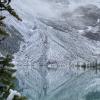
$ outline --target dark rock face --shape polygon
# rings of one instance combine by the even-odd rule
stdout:
[[[100,19],[100,8],[99,8],[95,5],[91,4],[87,4],[89,5],[80,6],[76,8],[76,9],[71,12],[69,11],[68,13],[68,11],[64,13],[63,13],[61,17],[63,17],[64,18],[66,23],[69,23],[67,24],[72,26],[70,27],[72,27],[79,30],[82,29],[84,29],[88,26],[93,26],[93,27],[97,25],[97,20]]]
[[[20,44],[22,40],[23,42],[22,35],[12,26],[8,27],[6,27],[6,29],[8,32],[9,34],[10,32],[10,35],[6,37],[1,41],[0,42],[0,52],[5,55],[9,53],[10,54],[16,53],[20,48]]]
[[[80,29],[84,30],[84,32],[83,36],[89,39],[97,41],[100,41],[100,21],[97,20],[100,20],[100,7],[99,9],[96,5],[90,4],[84,6],[80,6],[76,9],[70,14],[70,19],[69,20],[71,21],[69,21],[72,27],[73,27],[78,30],[82,30]],[[87,32],[88,26],[92,27],[92,29],[88,31]],[[97,26],[98,28],[95,32],[91,32],[94,31],[96,28]],[[67,19],[66,21],[68,22]]]
[[[85,5],[87,6],[82,6],[75,10],[80,14],[82,14],[82,15],[79,19],[81,22],[82,20],[83,25],[87,27],[87,26],[91,26],[92,27],[91,31],[86,32],[88,31],[84,30],[84,35],[82,35],[92,40],[99,41],[100,41],[100,20],[98,23],[98,19],[100,19],[100,8],[96,7],[98,6],[92,5]],[[98,27],[97,31],[93,32],[92,31],[95,30],[96,27]]]
[[[100,33],[96,33],[88,32],[87,33],[86,32],[84,36],[92,40],[99,41],[100,41]]]
[[[81,6],[75,10],[77,12],[82,15],[81,19],[82,19],[85,25],[91,25],[92,26],[96,24],[97,19],[99,19],[100,17],[100,8],[97,7],[97,6],[90,4],[92,5]]]

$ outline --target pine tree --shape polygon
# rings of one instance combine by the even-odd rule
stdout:
[[[0,89],[0,92],[2,96],[1,97],[0,96],[1,100],[6,100],[6,99],[9,94],[9,89],[12,89],[10,88],[14,89],[15,87],[15,83],[14,83],[16,79],[13,75],[16,71],[14,68],[14,65],[10,62],[12,62],[12,56],[8,55],[5,57],[1,57],[0,60],[0,85],[1,83],[3,87]]]
[[[14,64],[12,62],[13,57],[10,55],[5,56],[7,57],[1,57],[0,60],[0,100],[6,100],[6,98],[7,98],[9,94],[9,90],[11,89],[15,89],[16,85],[15,86],[16,78],[14,75],[14,74],[16,71],[16,69],[14,69]],[[26,97],[22,96],[18,97],[20,96],[15,96],[13,100],[26,100]]]
[[[12,1],[10,0],[0,0],[0,11],[6,10],[7,11],[13,16],[17,19],[21,21],[23,20],[17,15],[17,13],[13,10],[15,9],[11,9],[13,8],[8,4]],[[6,17],[5,16],[1,16],[0,19],[1,20],[5,19]]]
[[[4,11],[4,10],[8,12],[14,17],[18,20],[21,21],[22,21],[22,20],[14,10],[10,5],[11,0],[0,0],[0,12]],[[0,35],[4,35],[4,36],[9,34],[4,30],[6,29],[4,29],[6,25],[3,23],[3,21],[6,17],[7,16],[3,16],[1,12],[0,19]]]
[[[98,72],[99,70],[100,72],[100,63],[97,62],[97,60],[94,61],[89,63],[88,64],[84,63],[81,65],[77,64],[76,67],[79,68],[78,66],[80,66],[83,70],[84,68],[84,72],[86,69],[95,71],[96,75]]]
[[[11,89],[15,89],[16,85],[15,86],[16,79],[17,78],[13,76],[16,71],[16,69],[14,69],[14,64],[12,62],[13,57],[10,55],[5,56],[7,57],[0,57],[0,100],[6,100],[9,94],[9,90]],[[18,20],[22,21],[22,20],[12,8],[9,4],[11,1],[12,0],[0,0],[0,10],[1,12],[5,10],[6,11],[7,11]],[[7,35],[8,37],[8,34],[5,30],[5,26],[6,26],[3,22],[3,21],[6,17],[2,15],[0,15],[0,38],[2,34],[4,36],[5,36]],[[14,96],[13,100],[26,100],[26,97],[24,96]]]
[[[85,71],[87,67],[86,63],[83,63],[81,66],[81,68],[85,69],[83,70]]]

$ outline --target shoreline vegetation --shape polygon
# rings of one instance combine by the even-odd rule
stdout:
[[[90,70],[95,71],[96,75],[99,71],[100,73],[100,63],[96,60],[94,61],[89,63],[85,63],[85,62],[82,64],[77,63],[75,66],[77,69],[77,70],[81,68],[85,71],[84,72],[87,70]]]

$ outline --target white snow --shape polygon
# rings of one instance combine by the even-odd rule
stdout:
[[[84,33],[84,30],[78,30],[79,33],[82,34]]]
[[[88,26],[87,32],[88,31],[92,31],[93,27],[92,26]]]
[[[17,96],[21,96],[21,94],[15,90],[10,89],[9,91],[10,93],[8,97],[7,96],[7,100],[13,100],[14,96],[16,95]]]
[[[99,20],[98,18],[97,23],[100,23],[100,19]]]

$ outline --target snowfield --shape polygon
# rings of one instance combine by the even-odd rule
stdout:
[[[10,17],[4,21],[9,25],[13,25],[22,35],[25,41],[21,43],[19,52],[15,53],[15,64],[17,68],[17,73],[16,73],[19,83],[19,87],[22,93],[29,97],[29,100],[88,100],[87,97],[89,93],[97,91],[100,93],[100,75],[98,72],[97,76],[94,71],[86,71],[78,70],[74,67],[77,63],[84,63],[84,62],[88,63],[96,60],[100,61],[100,5],[100,1],[98,0],[42,0],[13,0],[11,5],[12,5],[23,20],[22,22],[19,22],[15,19]],[[100,100],[100,96],[96,99],[88,99],[91,100]]]

